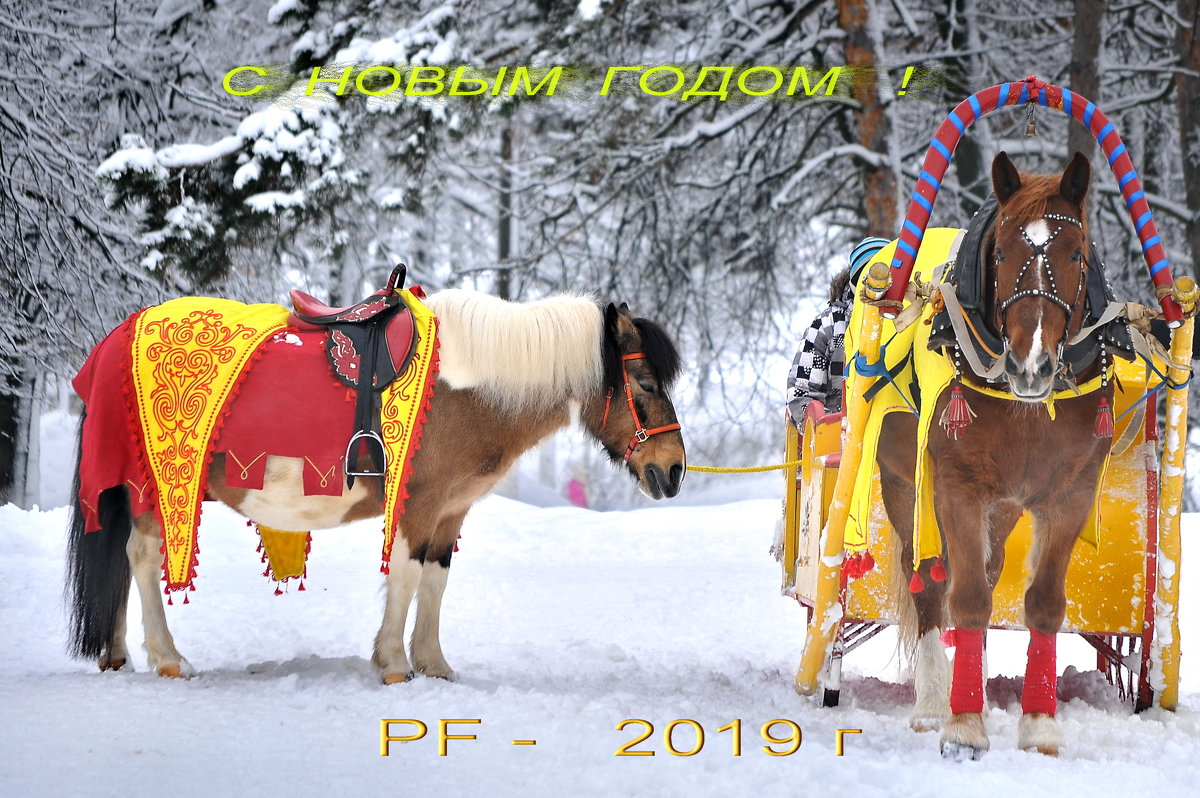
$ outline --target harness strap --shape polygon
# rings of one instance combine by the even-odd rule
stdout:
[[[954,330],[956,339],[959,343],[959,348],[973,371],[979,377],[986,380],[994,380],[1004,373],[1004,364],[1003,351],[990,366],[984,366],[974,346],[970,345],[970,334],[965,323],[966,315],[957,297],[953,283],[943,282],[937,286],[948,311],[947,315]]]
[[[1067,340],[1067,345],[1075,345],[1085,340],[1094,331],[1106,325],[1121,315],[1125,308],[1125,303],[1119,303],[1115,301],[1110,301],[1096,322],[1083,328]]]

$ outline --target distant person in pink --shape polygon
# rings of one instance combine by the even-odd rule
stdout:
[[[576,468],[572,477],[567,484],[566,489],[566,496],[571,503],[581,508],[588,509],[589,505],[587,494],[587,490],[585,482],[586,478],[586,474],[581,468]]]

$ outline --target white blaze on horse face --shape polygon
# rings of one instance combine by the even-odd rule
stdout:
[[[1043,353],[1043,320],[1044,308],[1039,304],[1037,311],[1037,322],[1030,351],[1021,366],[1022,370],[1030,374],[1035,373],[1040,359]],[[1024,226],[1024,234],[1037,246],[1044,246],[1051,238],[1051,231],[1048,222],[1044,219],[1038,219]],[[1049,268],[1044,262],[1045,255],[1037,255],[1035,263],[1031,264],[1034,280],[1034,288],[1038,290],[1045,290],[1046,286],[1043,283],[1043,268]],[[1021,286],[1014,286],[1014,291],[1022,290]]]

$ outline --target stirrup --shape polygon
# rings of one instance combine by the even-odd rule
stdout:
[[[348,477],[370,476],[381,477],[385,475],[388,466],[386,449],[383,440],[379,434],[373,430],[361,430],[353,435],[347,447],[344,463],[344,475]],[[383,470],[378,472],[371,470],[352,470],[352,453],[360,439],[374,442],[378,447],[384,463]]]

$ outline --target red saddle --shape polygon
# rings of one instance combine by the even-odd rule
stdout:
[[[387,467],[384,443],[377,430],[377,406],[376,395],[405,371],[416,349],[415,327],[412,315],[396,289],[403,285],[406,267],[398,263],[385,288],[348,307],[338,308],[329,306],[298,289],[291,292],[294,310],[288,321],[300,330],[327,331],[325,346],[330,364],[336,377],[345,384],[356,389],[355,431],[348,444],[344,465],[348,486],[352,487],[355,476],[383,476]],[[373,462],[373,469],[355,466],[363,446]]]

